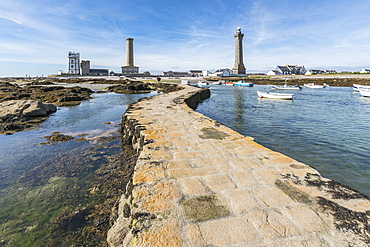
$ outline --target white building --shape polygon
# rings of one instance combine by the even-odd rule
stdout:
[[[324,72],[322,70],[318,69],[310,69],[304,74],[307,75],[317,74],[321,74]]]
[[[68,54],[69,61],[68,70],[68,74],[80,75],[80,53],[71,52],[71,50]]]
[[[189,76],[194,77],[202,77],[203,75],[203,71],[201,70],[189,70]]]
[[[286,65],[282,66],[278,65],[274,68],[276,69],[271,70],[266,74],[269,75],[304,75],[307,71],[303,65],[302,66],[294,65]]]
[[[225,69],[218,69],[213,73],[209,76],[218,77],[227,77],[232,75],[233,73],[231,69],[227,68]]]
[[[359,72],[362,73],[370,73],[370,69],[364,68]]]

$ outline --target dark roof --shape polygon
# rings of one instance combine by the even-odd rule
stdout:
[[[90,69],[90,73],[107,73],[109,70],[110,69]]]

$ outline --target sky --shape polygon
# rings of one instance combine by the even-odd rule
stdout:
[[[99,68],[120,72],[125,63],[125,38],[134,38],[134,59],[141,72],[148,71],[155,75],[165,71],[187,71],[191,69],[211,70],[233,67],[235,43],[233,36],[239,26],[244,34],[243,45],[244,64],[248,72],[267,72],[276,66],[290,64],[303,65],[308,69],[331,69],[355,71],[370,67],[370,0],[300,0],[232,0],[64,0],[0,0],[0,77],[17,76],[44,76],[68,70],[68,51],[79,52],[82,60],[90,60],[91,68]]]

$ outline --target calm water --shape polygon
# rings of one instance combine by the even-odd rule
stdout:
[[[211,98],[199,105],[197,111],[218,121],[244,135],[254,137],[257,142],[267,147],[314,167],[324,176],[347,185],[370,196],[370,148],[369,144],[370,136],[370,98],[361,97],[358,93],[354,93],[352,89],[347,87],[333,87],[326,89],[310,89],[306,88],[294,92],[294,100],[290,101],[265,99],[259,99],[256,94],[257,90],[269,91],[270,86],[257,85],[252,88],[225,86],[211,86]]]
[[[157,93],[128,95],[109,93],[93,95],[94,99],[82,103],[78,106],[72,107],[61,107],[45,121],[41,125],[39,129],[20,132],[10,135],[0,135],[0,246],[105,246],[105,237],[92,236],[86,225],[88,222],[83,217],[85,213],[91,213],[97,202],[102,200],[99,191],[92,193],[92,189],[98,182],[95,172],[108,163],[109,157],[121,152],[120,139],[117,132],[121,117],[128,105],[136,101],[140,98],[150,96]],[[84,137],[84,141],[71,141],[60,143],[39,145],[47,141],[44,137],[49,135],[53,132],[59,132],[79,138]],[[108,136],[112,137],[108,145],[104,144],[103,138]],[[77,217],[81,216],[82,221]]]

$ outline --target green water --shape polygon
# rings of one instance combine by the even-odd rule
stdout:
[[[109,220],[111,209],[120,195],[120,189],[108,182],[114,182],[113,176],[118,182],[121,177],[111,174],[117,164],[111,162],[122,155],[121,137],[118,132],[120,120],[128,105],[143,97],[153,95],[123,95],[111,93],[105,94],[93,94],[94,98],[75,107],[63,107],[53,114],[38,129],[0,136],[0,246],[106,246],[106,231],[109,227]],[[53,133],[58,132],[76,138],[66,142],[47,143],[45,137]]]

